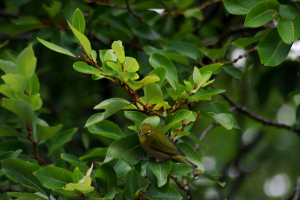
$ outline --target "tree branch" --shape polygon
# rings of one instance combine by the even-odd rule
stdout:
[[[141,23],[146,24],[144,20],[143,20],[141,16],[137,15],[131,8],[129,4],[129,1],[127,0],[125,0],[126,4],[126,6],[127,10],[135,16]]]
[[[296,181],[295,188],[293,195],[289,198],[286,200],[298,200],[300,196],[300,177],[299,175]]]
[[[170,178],[171,176],[171,180],[172,178],[174,182],[175,182],[179,189],[183,190],[186,194],[189,200],[190,200],[194,199],[190,191],[187,187],[185,187],[182,185],[181,184],[175,176],[171,175]]]
[[[278,121],[268,119],[258,115],[254,113],[246,107],[239,105],[231,99],[229,98],[227,94],[223,93],[220,94],[225,98],[223,99],[227,100],[230,104],[230,105],[235,107],[239,112],[243,113],[249,117],[265,125],[279,128],[284,129],[295,132],[296,133],[300,136],[300,126],[295,127],[290,125],[287,125],[282,123],[276,122]]]
[[[215,3],[222,2],[222,0],[214,0],[210,2],[204,2],[200,7],[201,11],[202,10],[211,5]]]
[[[26,127],[28,134],[27,138],[29,139],[32,144],[34,149],[35,154],[34,157],[35,158],[38,160],[39,164],[39,165],[43,165],[44,164],[44,160],[42,159],[41,158],[39,154],[38,147],[37,149],[37,144],[34,139],[33,136],[33,128],[31,124],[32,123],[28,123]]]
[[[254,47],[254,48],[248,51],[243,54],[238,56],[237,58],[233,60],[228,62],[224,62],[224,64],[232,64],[237,62],[241,59],[248,56],[249,54],[257,50],[257,46]]]

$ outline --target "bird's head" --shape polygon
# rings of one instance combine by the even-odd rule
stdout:
[[[140,138],[144,136],[149,137],[151,137],[153,133],[153,129],[154,130],[152,126],[152,125],[145,123],[147,124],[143,124],[140,128],[139,135]]]

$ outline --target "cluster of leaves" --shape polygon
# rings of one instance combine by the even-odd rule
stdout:
[[[36,62],[31,45],[23,51],[15,58],[9,54],[1,55],[0,67],[5,73],[2,78],[4,84],[0,85],[0,92],[6,97],[2,99],[2,106],[16,115],[5,119],[5,123],[0,127],[0,136],[5,138],[0,144],[0,153],[1,167],[0,176],[1,188],[9,188],[10,192],[5,192],[3,198],[17,197],[19,199],[119,199],[182,199],[181,195],[176,189],[175,184],[189,195],[188,184],[198,188],[197,178],[207,179],[224,186],[224,182],[218,182],[215,175],[205,170],[199,148],[193,148],[190,144],[207,149],[191,130],[197,119],[209,118],[228,130],[239,129],[236,120],[225,104],[216,101],[209,103],[214,95],[220,94],[226,91],[212,86],[215,78],[224,71],[234,78],[241,79],[242,71],[231,64],[257,50],[261,63],[267,66],[277,66],[285,60],[293,42],[297,41],[300,35],[299,14],[292,6],[280,4],[275,0],[256,0],[251,2],[239,0],[223,0],[223,4],[229,13],[235,15],[246,15],[244,27],[257,28],[253,37],[243,37],[233,41],[231,36],[219,49],[221,42],[217,40],[201,41],[207,36],[204,30],[210,30],[214,28],[211,24],[205,25],[202,10],[205,5],[196,7],[193,0],[176,1],[172,0],[163,3],[156,1],[115,1],[111,4],[99,1],[96,10],[89,7],[94,2],[78,3],[63,1],[53,1],[50,7],[42,3],[43,9],[37,9],[37,13],[45,11],[50,21],[28,16],[12,20],[9,26],[0,27],[1,32],[13,36],[33,30],[37,30],[29,42],[34,44],[38,41],[50,49],[78,60],[72,67],[78,72],[91,75],[93,81],[108,81],[120,87],[128,93],[128,99],[116,93],[114,98],[107,98],[93,108],[104,111],[86,117],[85,127],[91,133],[111,141],[106,147],[93,148],[77,157],[66,153],[64,146],[71,141],[77,129],[73,128],[61,131],[62,125],[50,126],[39,115],[44,112],[39,92],[39,81],[35,72]],[[165,134],[170,133],[170,137],[190,160],[199,167],[195,171],[181,163],[167,161],[159,163],[147,162],[139,162],[137,158],[146,155],[140,144],[137,133],[142,123],[149,123]],[[227,56],[231,44],[238,47],[252,50],[229,62]],[[118,112],[131,123],[127,130],[122,130],[117,123],[110,121]],[[165,9],[163,16],[150,9]],[[105,48],[97,51],[99,41]],[[184,186],[179,183],[184,179],[188,181]],[[279,22],[276,24],[266,24],[271,20]],[[127,47],[136,49],[139,51],[127,51]],[[14,5],[6,2],[13,11]],[[61,17],[71,22],[63,23]],[[84,11],[85,15],[76,7],[80,7]],[[86,28],[85,16],[89,20]],[[251,65],[253,61],[248,61],[247,67]],[[90,168],[88,162],[95,164]],[[59,33],[56,29],[64,29]],[[5,46],[8,42],[4,42],[1,46]],[[194,36],[198,31],[200,36]],[[220,2],[216,0],[212,4]],[[201,102],[203,107],[199,109]]]

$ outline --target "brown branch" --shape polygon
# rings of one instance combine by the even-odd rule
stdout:
[[[300,196],[300,177],[299,175],[296,181],[294,193],[291,198],[287,199],[290,200],[298,200]]]
[[[174,182],[175,182],[179,189],[183,190],[186,194],[189,200],[190,200],[194,199],[190,191],[187,187],[185,187],[182,185],[181,184],[175,176],[171,175],[170,178],[171,176],[171,180],[172,178]]]
[[[224,98],[226,100],[230,103],[230,105],[235,107],[238,111],[243,113],[249,117],[267,126],[271,126],[292,131],[296,133],[300,136],[300,126],[295,127],[293,126],[281,123],[274,120],[271,120],[258,115],[254,113],[246,107],[239,105],[231,99],[230,99],[226,93],[221,93],[221,94]]]
[[[39,154],[39,152],[37,146],[37,142],[34,140],[33,135],[33,128],[31,124],[32,123],[28,123],[26,127],[28,134],[27,139],[30,140],[31,144],[32,143],[34,150],[35,153],[34,158],[38,160],[39,164],[39,165],[43,165],[44,164],[44,160],[42,159],[41,158]]]
[[[127,10],[135,16],[141,23],[146,24],[144,20],[143,21],[142,17],[135,13],[131,8],[129,4],[129,1],[127,0],[125,0],[126,4],[126,6]]]
[[[232,64],[237,62],[241,59],[248,56],[249,54],[257,50],[257,46],[254,47],[254,48],[248,51],[243,54],[238,56],[238,57],[233,60],[228,62],[224,62],[224,64]]]
[[[221,125],[217,122],[215,122],[210,125],[206,127],[206,128],[202,133],[199,139],[200,141],[204,141],[203,140],[206,136],[208,133],[209,132],[214,128],[219,125]],[[199,147],[199,146],[197,143],[195,146],[195,149],[198,149]]]

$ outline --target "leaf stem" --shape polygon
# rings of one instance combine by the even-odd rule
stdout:
[[[35,153],[34,158],[36,158],[39,163],[39,165],[43,165],[44,164],[44,160],[42,159],[41,158],[39,154],[39,152],[37,146],[37,142],[34,140],[33,135],[33,128],[31,122],[29,122],[26,126],[26,127],[28,134],[27,139],[30,140],[31,144],[32,143],[34,150]]]

